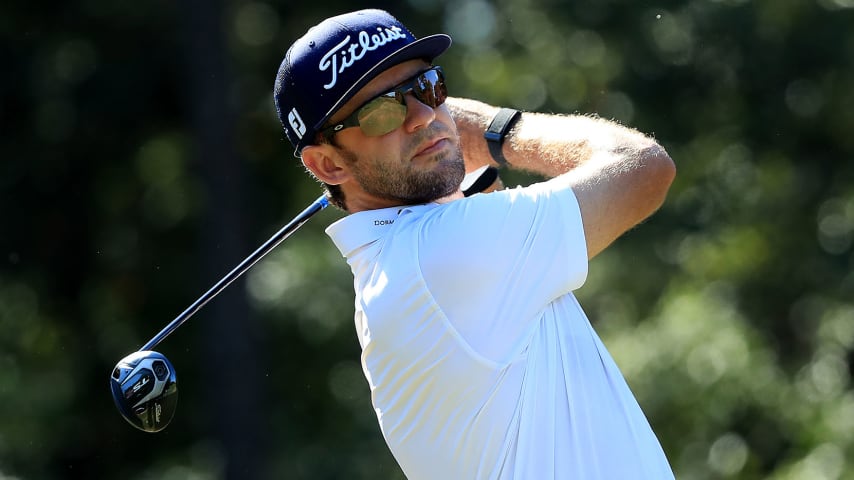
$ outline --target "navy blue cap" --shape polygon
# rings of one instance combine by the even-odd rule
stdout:
[[[314,142],[317,133],[333,114],[371,80],[389,68],[407,60],[422,58],[430,62],[450,46],[452,40],[448,35],[438,34],[418,39],[398,20],[383,10],[367,9],[328,18],[308,31],[290,46],[279,68],[274,87],[274,96],[277,113],[288,138],[295,148],[295,156],[299,154],[304,147]]]

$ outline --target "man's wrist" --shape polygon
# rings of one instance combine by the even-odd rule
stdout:
[[[484,134],[489,151],[492,157],[500,167],[508,164],[508,163],[502,152],[503,144],[509,131],[521,116],[521,112],[517,110],[509,108],[501,108],[491,121]]]

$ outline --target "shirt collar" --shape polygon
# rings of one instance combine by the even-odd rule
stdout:
[[[436,204],[398,207],[394,207],[358,212],[347,216],[328,226],[325,231],[342,254],[347,257],[357,249],[375,241],[387,234],[401,215],[417,209],[435,206]]]

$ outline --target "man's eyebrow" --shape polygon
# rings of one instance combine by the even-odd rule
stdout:
[[[422,68],[417,69],[415,72],[409,75],[399,82],[385,87],[381,89],[374,94],[368,97],[366,101],[368,101],[382,94],[390,92],[399,88],[415,79],[415,77],[424,73],[434,67],[432,64],[428,64]]]

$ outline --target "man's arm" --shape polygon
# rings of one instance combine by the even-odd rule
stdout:
[[[502,151],[510,166],[551,178],[573,189],[580,206],[589,258],[593,258],[625,232],[647,218],[661,206],[675,175],[675,165],[664,149],[653,140],[637,131],[603,119],[578,115],[550,115],[525,112],[508,133]],[[483,133],[499,109],[481,102],[450,97],[446,103],[457,124],[467,172],[484,165],[496,165],[489,152]]]

